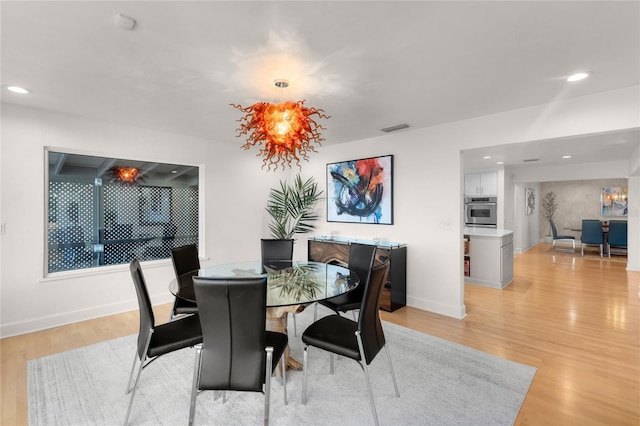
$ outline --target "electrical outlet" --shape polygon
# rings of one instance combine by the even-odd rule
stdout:
[[[451,222],[441,222],[439,225],[440,229],[445,230],[451,230],[452,228],[452,226]]]

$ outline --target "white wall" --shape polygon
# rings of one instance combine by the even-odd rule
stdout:
[[[640,271],[640,145],[634,152],[630,159],[628,186],[629,190],[628,236],[628,257],[627,270]],[[638,283],[638,292],[640,296],[640,283]]]
[[[110,266],[95,270],[58,273],[55,278],[44,278],[45,228],[44,190],[47,179],[44,175],[45,146],[108,157],[139,159],[168,163],[189,164],[201,167],[200,198],[205,207],[206,217],[201,218],[201,255],[219,263],[244,258],[258,258],[260,251],[259,239],[264,227],[262,212],[270,188],[283,173],[266,173],[260,170],[260,160],[240,149],[239,144],[222,144],[186,136],[154,131],[11,105],[2,104],[2,116],[0,185],[2,198],[0,221],[6,222],[6,233],[1,235],[0,286],[1,291],[0,320],[2,337],[138,308],[135,293],[127,265]],[[172,300],[167,285],[174,275],[169,260],[142,263],[154,304]]]
[[[217,262],[259,257],[258,237],[265,235],[264,208],[269,189],[290,172],[263,172],[254,153],[241,150],[237,144],[222,144],[201,139],[136,128],[3,104],[0,184],[1,191],[0,221],[7,223],[7,231],[0,239],[1,336],[8,336],[88,318],[136,308],[135,295],[126,266],[116,266],[100,272],[70,274],[59,280],[43,280],[44,232],[44,146],[78,150],[97,155],[199,165],[204,169],[200,190],[206,212],[202,220],[204,255]],[[364,140],[338,146],[324,146],[303,168],[303,176],[314,175],[324,190],[325,163],[386,154],[394,154],[394,225],[384,226],[319,222],[318,235],[332,230],[342,236],[366,238],[376,237],[406,243],[408,247],[408,304],[459,319],[464,316],[462,261],[462,174],[460,150],[485,146],[639,127],[640,111],[636,87],[566,101]],[[168,261],[143,264],[154,303],[171,300],[166,287],[173,273]],[[306,251],[304,242],[296,248],[296,257],[306,257]],[[636,217],[630,217],[630,230],[639,228],[636,209]]]
[[[526,184],[516,183],[512,185],[513,198],[515,215],[514,252],[519,253],[524,252],[539,242],[539,218],[541,206],[541,196],[540,185],[537,183],[528,183]],[[535,206],[533,214],[529,215],[525,215],[525,208],[526,188],[532,188],[535,192]]]

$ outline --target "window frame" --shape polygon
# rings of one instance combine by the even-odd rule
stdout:
[[[102,178],[93,179],[94,199],[92,209],[97,228],[92,228],[90,238],[83,241],[86,248],[94,253],[89,266],[72,269],[65,269],[55,270],[50,266],[51,250],[51,219],[60,222],[50,210],[51,182],[66,182],[90,181],[91,178],[66,175],[52,179],[50,162],[52,153],[62,156],[83,156],[101,159],[106,162],[119,161],[150,164],[157,166],[181,167],[189,172],[180,172],[180,176],[169,179],[164,183],[160,180],[155,180],[149,184],[143,182],[137,185],[139,188],[156,187],[169,188],[171,197],[175,196],[174,191],[194,191],[195,195],[194,205],[187,207],[182,206],[182,214],[188,214],[192,238],[199,247],[204,252],[203,239],[204,232],[203,228],[204,202],[202,190],[204,171],[204,164],[182,163],[158,161],[148,158],[117,157],[100,153],[44,146],[44,179],[43,244],[43,280],[56,280],[71,276],[80,276],[93,275],[115,270],[122,270],[128,267],[129,261],[109,264],[94,262],[96,254],[104,250],[104,245],[100,247],[101,240],[94,241],[94,230],[99,235],[99,229],[104,229],[105,207],[104,193],[105,185],[113,185],[105,175],[104,166],[102,172]],[[135,210],[135,216],[138,220],[137,227],[142,228],[148,226],[163,226],[164,222],[141,223],[139,204]],[[139,260],[165,266],[170,259],[170,254],[162,257]],[[176,219],[173,215],[172,206],[173,200],[169,198],[169,219],[172,223]],[[193,199],[192,195],[186,194],[187,199]],[[165,240],[160,236],[155,236],[159,240]]]

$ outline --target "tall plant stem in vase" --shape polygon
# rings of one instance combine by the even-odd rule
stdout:
[[[555,193],[552,191],[546,194],[542,201],[542,205],[544,213],[544,216],[547,220],[547,224],[549,227],[549,231],[547,235],[548,237],[551,233],[550,226],[550,222],[554,219],[557,208],[557,204],[555,200]]]

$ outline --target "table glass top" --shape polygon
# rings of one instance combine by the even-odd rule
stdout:
[[[263,265],[261,261],[255,261],[209,266],[185,274],[170,283],[170,290],[173,295],[188,300],[195,301],[192,277],[196,276],[204,278],[249,277],[267,276],[267,306],[271,307],[295,305],[309,303],[337,296],[353,290],[359,283],[358,276],[345,267],[317,262],[297,261],[271,261]]]

